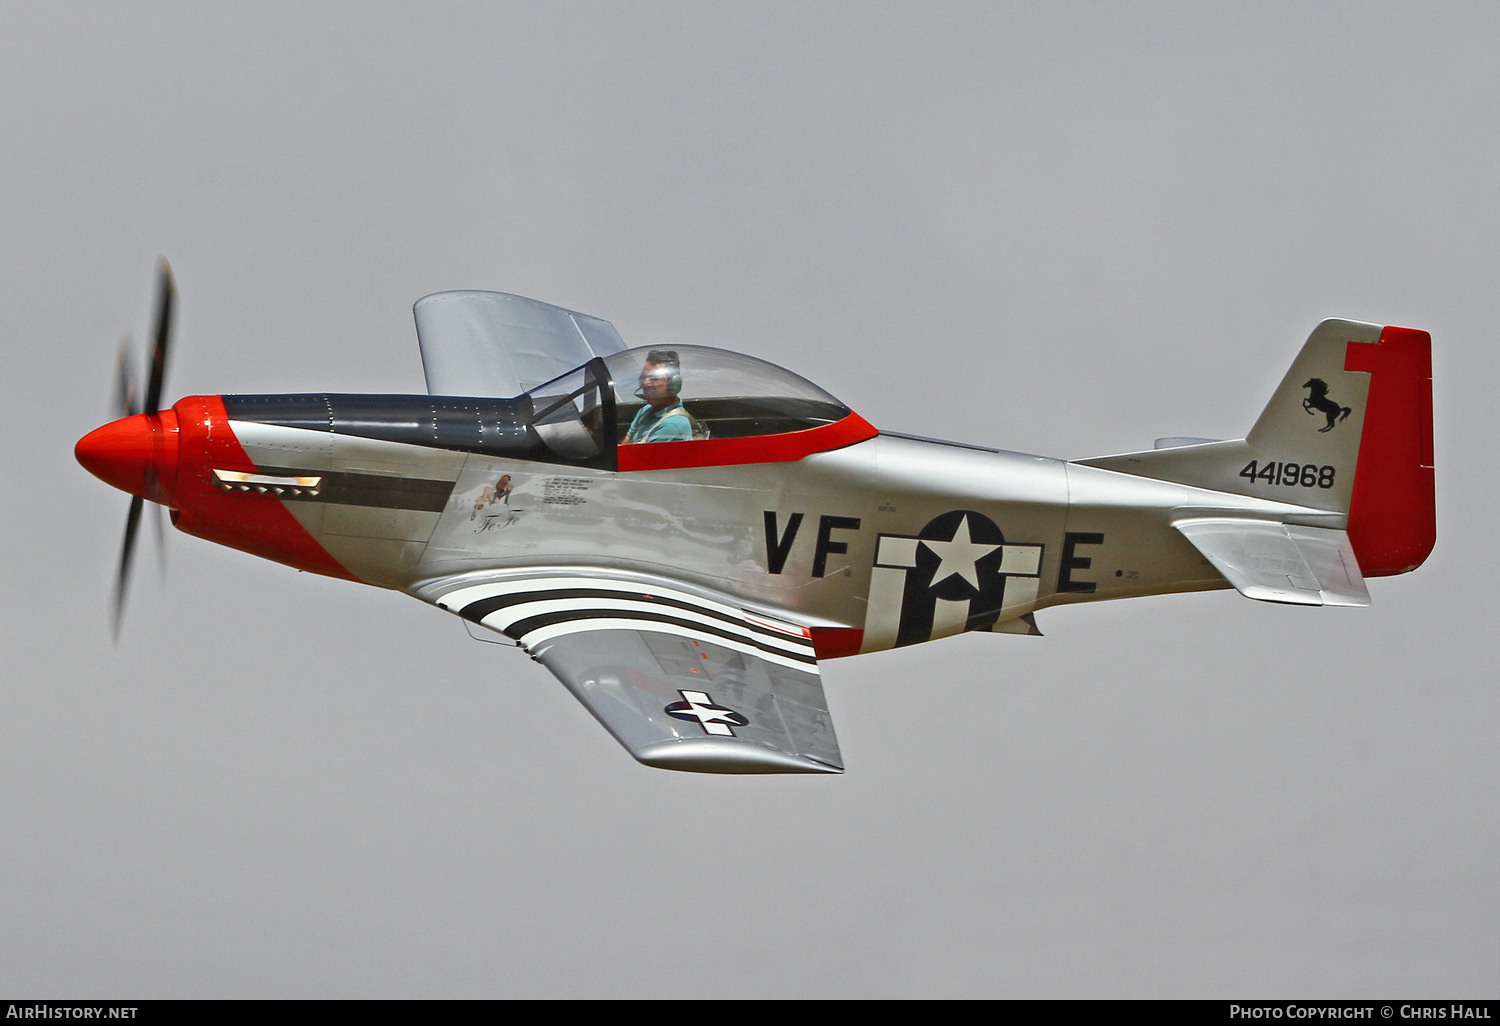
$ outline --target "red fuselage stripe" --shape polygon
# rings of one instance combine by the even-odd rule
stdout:
[[[795,461],[816,453],[841,448],[876,436],[878,431],[857,414],[851,413],[838,422],[801,431],[766,436],[622,445],[618,447],[618,467],[621,472],[674,469]]]

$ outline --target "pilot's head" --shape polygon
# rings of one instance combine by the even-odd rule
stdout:
[[[648,354],[640,375],[638,395],[654,407],[664,407],[675,403],[682,387],[682,380],[679,357],[675,350],[651,350]]]

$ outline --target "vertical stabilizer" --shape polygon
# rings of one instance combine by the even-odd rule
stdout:
[[[1430,335],[1418,330],[1333,319],[1318,324],[1245,439],[1202,443],[1076,461],[1082,465],[1347,514],[1347,532],[1364,576],[1384,576],[1416,569],[1435,543],[1435,522]]]
[[[1347,510],[1350,504],[1366,414],[1370,375],[1348,369],[1346,355],[1350,346],[1377,342],[1383,329],[1376,325],[1330,318],[1317,325],[1245,439],[1257,467],[1240,480],[1250,493],[1328,509]],[[1314,468],[1309,485],[1303,485],[1305,467]],[[1235,469],[1237,474],[1249,469],[1248,464]],[[1297,468],[1295,482],[1289,464]]]

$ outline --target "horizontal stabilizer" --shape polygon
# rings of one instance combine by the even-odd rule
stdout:
[[[1173,524],[1244,597],[1265,601],[1309,605],[1368,606],[1371,601],[1348,535],[1344,531],[1241,519],[1191,519]]]

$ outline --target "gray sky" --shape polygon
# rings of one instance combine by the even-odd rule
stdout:
[[[5,672],[0,683],[0,996],[1496,996],[1500,991],[1500,796],[1495,579],[1497,301],[1500,17],[1492,5],[164,4],[0,5],[0,335],[5,345]],[[824,677],[849,772],[838,778],[723,779],[639,768],[544,670],[404,596],[308,576],[172,532],[164,587],[147,537],[121,645],[110,645],[106,607],[127,501],[73,463],[73,442],[105,418],[114,344],[123,329],[146,330],[155,256],[171,258],[184,296],[167,393],[423,390],[409,304],[437,289],[492,287],[610,318],[631,345],[692,341],[750,352],[813,378],[880,427],[1071,458],[1147,446],[1159,435],[1242,436],[1312,327],[1327,315],[1420,327],[1434,334],[1439,542],[1420,572],[1373,583],[1369,610],[1294,610],[1216,592],[1043,612],[1044,638],[970,636],[826,665]]]

